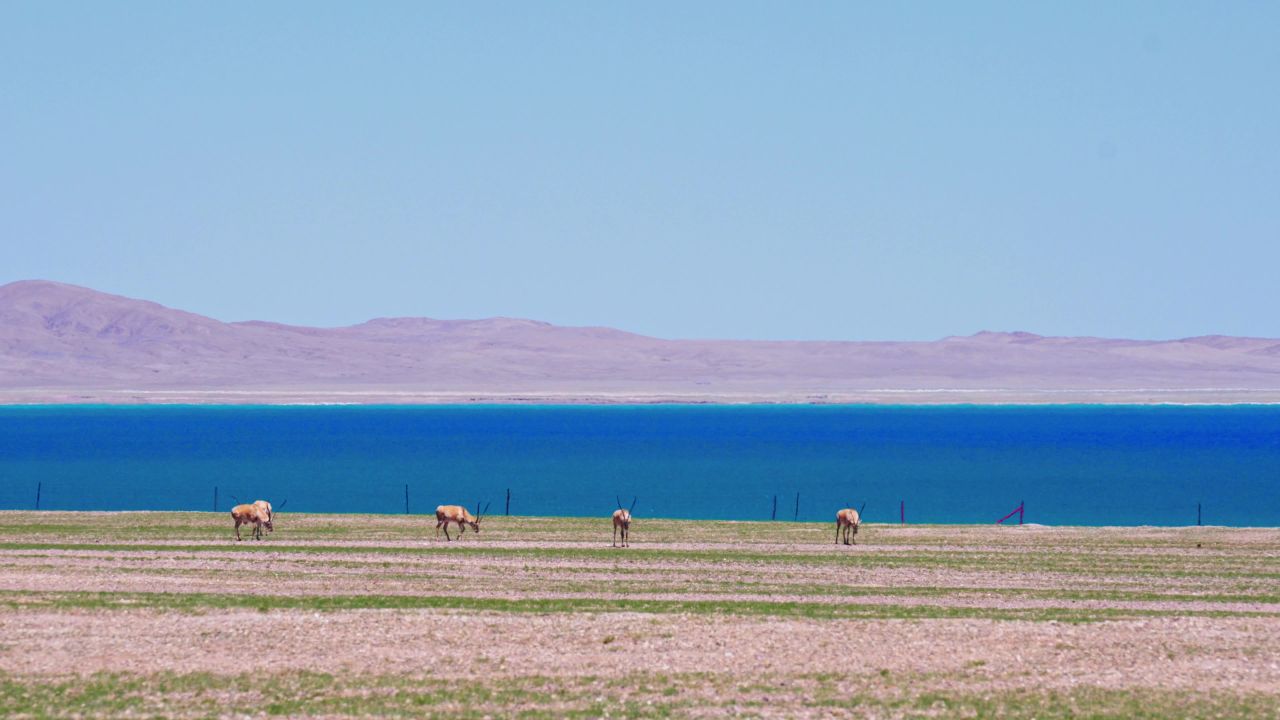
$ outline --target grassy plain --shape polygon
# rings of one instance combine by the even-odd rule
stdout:
[[[1280,698],[1280,530],[1210,528],[1080,528],[865,525],[856,546],[836,546],[833,524],[636,520],[632,549],[611,549],[608,519],[493,517],[455,543],[434,539],[434,517],[280,514],[276,532],[263,541],[235,542],[224,513],[0,513],[0,717],[448,716],[453,717],[1277,717]]]

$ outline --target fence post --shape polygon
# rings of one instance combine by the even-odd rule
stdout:
[[[1201,526],[1202,522],[1201,503],[1197,502],[1197,526]]]
[[[1022,525],[1024,516],[1025,508],[1025,500],[1021,500],[1019,508],[1019,525]]]
[[[405,514],[410,514],[409,505],[409,487],[407,482],[404,487],[405,505]]]
[[[510,512],[510,503],[511,491],[509,487],[506,492],[505,515],[509,516]]]
[[[213,500],[213,512],[217,513],[219,502],[219,489],[216,485],[214,489]]]
[[[773,496],[773,505],[772,509],[771,520],[776,520],[777,502],[777,496],[775,493]]]
[[[900,524],[905,526],[905,500],[900,500]]]
[[[35,509],[38,510],[40,509],[40,505],[42,486],[42,482],[38,482],[36,498],[35,505]]]
[[[794,514],[793,521],[798,521],[798,515],[800,494],[797,491],[795,502],[795,509]]]

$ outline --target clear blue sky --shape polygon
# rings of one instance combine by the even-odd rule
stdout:
[[[564,324],[600,324],[666,337],[928,339],[986,329],[1158,338],[1210,333],[1280,336],[1280,3],[914,2],[249,3],[8,1],[0,4],[0,282],[43,277],[153,300],[217,317],[339,326],[386,314],[453,317],[522,316]]]

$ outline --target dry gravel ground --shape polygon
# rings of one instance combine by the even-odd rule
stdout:
[[[857,547],[833,545],[834,526],[798,523],[702,523],[637,519],[631,549],[611,549],[608,519],[488,518],[481,532],[451,543],[434,539],[434,517],[280,515],[276,532],[263,541],[234,542],[228,517],[195,513],[0,513],[0,717],[489,716],[580,717],[1280,717],[1280,531],[1270,529],[864,526]]]

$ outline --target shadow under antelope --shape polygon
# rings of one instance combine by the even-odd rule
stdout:
[[[633,497],[633,501],[630,508],[624,509],[621,504],[620,499],[616,496],[618,508],[612,513],[613,537],[612,547],[617,547],[619,532],[621,532],[622,547],[629,547],[629,531],[632,518],[631,513],[639,497]]]

